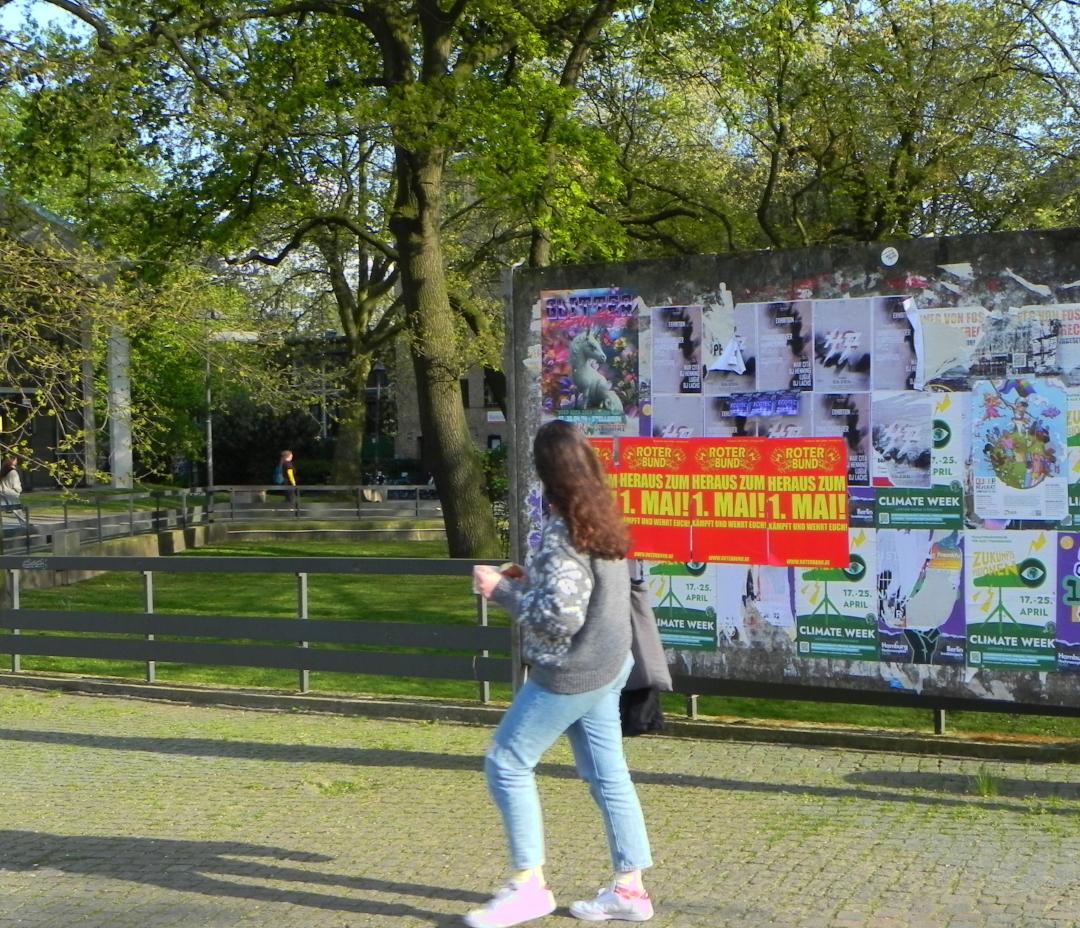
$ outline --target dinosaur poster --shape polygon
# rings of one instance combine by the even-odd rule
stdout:
[[[643,398],[639,367],[639,298],[626,290],[610,288],[543,292],[540,299],[541,319],[541,366],[540,379],[542,414],[545,418],[560,418],[575,421],[590,435],[638,435]]]

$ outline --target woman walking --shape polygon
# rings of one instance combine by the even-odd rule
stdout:
[[[18,461],[15,456],[4,457],[0,471],[0,505],[14,513],[15,517],[20,523],[24,523],[25,519],[21,510],[21,502],[22,484],[17,467]]]
[[[484,764],[489,790],[504,822],[512,871],[509,881],[484,907],[469,912],[464,919],[469,928],[507,928],[551,913],[557,906],[542,874],[545,861],[542,815],[533,771],[543,755],[564,731],[571,744],[577,768],[601,812],[614,872],[613,881],[594,899],[572,903],[570,913],[586,921],[645,921],[653,916],[652,903],[642,884],[641,871],[652,864],[649,842],[638,798],[622,750],[619,696],[632,666],[627,532],[597,456],[583,434],[567,422],[553,421],[540,428],[533,443],[535,465],[551,512],[528,576],[516,565],[502,572],[480,564],[473,569],[475,591],[507,609],[523,629],[523,656],[531,672],[498,727]]]

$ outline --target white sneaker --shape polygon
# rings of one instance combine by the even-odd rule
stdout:
[[[465,924],[471,928],[508,928],[551,914],[557,906],[549,888],[534,876],[521,883],[511,883],[499,890],[485,906],[471,911],[464,916]]]
[[[590,901],[576,901],[570,907],[571,914],[580,920],[591,921],[621,920],[638,922],[647,921],[653,917],[654,912],[650,897],[643,889],[639,894],[618,885],[602,888],[595,899]]]

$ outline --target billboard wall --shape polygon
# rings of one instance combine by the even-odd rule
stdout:
[[[516,537],[522,556],[539,541],[541,500],[527,457],[531,436],[543,421],[558,418],[576,422],[602,449],[641,553],[670,664],[688,691],[836,695],[845,698],[1080,712],[1080,229],[943,239],[515,272],[511,282],[507,368],[511,388]],[[806,551],[806,534],[790,530],[792,500],[768,501],[770,452],[816,444],[842,450],[841,472],[823,471],[814,487],[843,488],[841,504],[803,493],[799,506],[817,505],[833,556],[816,562]],[[743,494],[707,463],[741,457],[763,462]]]

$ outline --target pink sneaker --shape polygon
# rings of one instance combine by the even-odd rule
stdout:
[[[644,890],[637,892],[615,885],[600,890],[596,898],[590,901],[576,901],[570,907],[571,914],[577,918],[588,921],[622,920],[640,922],[653,918],[654,911],[649,895]]]
[[[495,895],[484,907],[470,911],[464,917],[465,924],[471,928],[507,928],[551,914],[557,907],[551,890],[534,876],[522,883],[510,883],[497,891]]]

